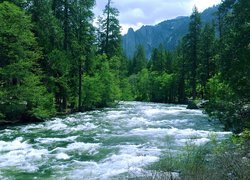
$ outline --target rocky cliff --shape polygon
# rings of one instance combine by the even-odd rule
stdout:
[[[136,48],[140,43],[144,46],[147,57],[149,58],[153,49],[157,47],[161,44],[168,50],[174,50],[183,36],[187,34],[188,30],[189,21],[189,17],[178,17],[171,20],[164,21],[154,26],[142,26],[139,30],[135,31],[131,28],[127,31],[129,32],[123,36],[123,48],[125,53],[127,57],[132,58]],[[215,6],[205,10],[205,11],[201,13],[201,19],[203,24],[208,23],[216,22],[216,16],[215,14],[219,6]]]

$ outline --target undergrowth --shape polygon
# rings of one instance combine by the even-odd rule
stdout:
[[[141,180],[141,179],[152,180],[178,180],[176,179],[192,180],[249,180],[250,176],[250,130],[246,130],[240,135],[232,135],[229,139],[222,141],[217,141],[216,135],[211,134],[210,138],[210,142],[204,145],[200,146],[195,145],[191,142],[187,143],[182,152],[178,154],[167,151],[164,156],[157,162],[150,166],[145,170],[138,175],[134,176],[128,179]]]

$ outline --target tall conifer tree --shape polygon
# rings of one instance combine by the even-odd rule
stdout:
[[[189,59],[190,67],[190,78],[191,82],[192,94],[193,99],[195,99],[197,94],[196,90],[197,76],[198,57],[198,45],[200,38],[201,26],[201,22],[200,15],[196,7],[194,7],[192,15],[190,17],[189,32],[187,36],[188,42],[188,50],[190,55],[188,61]]]
[[[99,52],[104,53],[110,58],[116,55],[120,56],[122,52],[121,41],[121,35],[120,31],[121,27],[119,23],[118,17],[119,13],[118,9],[112,7],[112,2],[113,1],[109,0],[103,12],[103,16],[99,17],[98,21],[99,25],[98,32],[97,31],[98,36],[98,40]]]

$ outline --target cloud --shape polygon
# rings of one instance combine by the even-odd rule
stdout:
[[[191,13],[194,6],[196,5],[199,11],[203,11],[203,10],[216,4],[220,3],[221,0],[113,0],[113,6],[117,8],[120,12],[119,18],[122,29],[122,33],[125,34],[130,26],[136,30],[139,29],[143,25],[153,25],[158,23],[164,20],[171,19],[180,16],[189,16]],[[100,15],[106,4],[108,0],[96,0],[96,6],[94,10],[96,15]]]
[[[126,34],[129,28],[134,28],[132,29],[136,30],[143,26],[144,24],[142,22],[138,22],[135,24],[122,24],[121,32],[122,34]]]

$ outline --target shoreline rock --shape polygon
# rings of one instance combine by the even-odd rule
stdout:
[[[199,109],[199,108],[194,101],[189,101],[187,106],[187,110],[188,109],[194,110]]]

